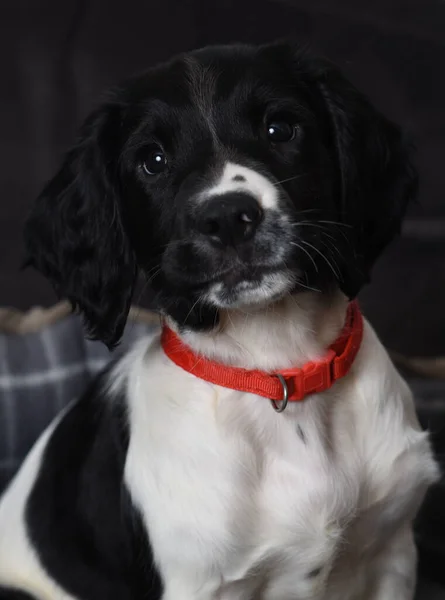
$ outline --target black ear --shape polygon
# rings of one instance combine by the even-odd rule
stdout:
[[[59,172],[46,186],[33,208],[25,226],[26,263],[41,271],[52,283],[58,295],[69,299],[74,307],[82,313],[88,333],[94,339],[99,339],[111,348],[119,341],[124,328],[131,302],[136,273],[136,263],[122,224],[118,175],[119,136],[121,118],[119,107],[111,103],[96,110],[87,120],[82,128],[78,143],[68,154]]]
[[[365,97],[346,80],[337,69],[328,63],[323,62],[317,65],[315,84],[326,112],[330,131],[330,146],[339,174],[338,186],[339,206],[343,221],[351,225],[351,246],[354,251],[354,257],[346,258],[342,289],[350,297],[354,297],[369,278],[370,271],[375,261],[385,247],[399,231],[407,206],[417,193],[417,174],[410,160],[411,148],[398,127],[376,110]]]

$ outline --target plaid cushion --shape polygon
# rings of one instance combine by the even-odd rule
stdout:
[[[118,353],[122,352],[138,338],[147,333],[155,331],[157,327],[156,323],[148,324],[129,321],[125,331],[122,344],[111,354],[102,343],[85,340],[81,320],[76,316],[68,316],[34,333],[24,335],[0,334],[0,491],[14,473],[36,439],[58,412],[72,400],[79,396],[92,378]]]

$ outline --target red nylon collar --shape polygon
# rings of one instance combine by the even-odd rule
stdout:
[[[228,366],[215,362],[197,354],[182,342],[176,333],[165,325],[162,332],[161,343],[165,354],[178,366],[199,378],[214,384],[231,389],[262,396],[276,402],[284,400],[287,396],[287,401],[302,401],[308,395],[329,389],[333,383],[348,373],[360,347],[363,334],[363,319],[357,301],[349,303],[345,324],[341,333],[335,342],[331,345],[322,359],[306,363],[303,367],[284,370],[271,373]]]

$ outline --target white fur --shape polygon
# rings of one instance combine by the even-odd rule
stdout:
[[[290,272],[272,273],[265,274],[257,281],[250,281],[242,280],[238,283],[231,286],[231,296],[229,301],[225,300],[226,285],[222,282],[218,282],[211,285],[208,291],[205,295],[205,299],[211,304],[219,308],[242,308],[243,306],[250,310],[254,307],[260,305],[264,306],[265,302],[269,303],[275,298],[281,297],[291,290],[295,283],[292,273]],[[236,295],[234,300],[232,295]]]
[[[366,323],[362,347],[350,373],[330,390],[290,405],[282,415],[275,412],[267,399],[211,385],[176,367],[161,350],[159,338],[137,346],[116,369],[114,384],[126,386],[130,427],[130,440],[125,471],[125,481],[148,529],[156,562],[166,585],[163,600],[412,600],[416,557],[410,524],[426,489],[438,477],[427,434],[420,431],[410,391],[393,366],[371,327]],[[283,300],[271,307],[223,313],[219,330],[210,334],[186,334],[185,341],[199,351],[224,362],[250,368],[275,369],[301,364],[322,354],[339,333],[345,318],[346,300],[340,296],[329,299],[310,293]],[[0,506],[0,564],[14,547],[20,560],[20,572],[0,570],[0,582],[18,583],[35,592],[34,581],[44,581],[20,524],[24,499],[28,492],[50,431],[42,437]],[[45,581],[39,599],[59,600],[62,596]],[[17,527],[6,525],[12,517]]]
[[[232,192],[246,192],[255,198],[263,209],[277,209],[278,205],[278,187],[269,179],[257,171],[242,165],[230,162],[227,162],[221,176],[215,185],[209,188],[202,197],[203,201],[212,197],[226,194]],[[242,176],[245,181],[238,181],[233,179],[237,176]]]

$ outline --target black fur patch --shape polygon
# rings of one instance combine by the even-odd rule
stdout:
[[[83,398],[70,409],[54,432],[45,451],[41,469],[27,504],[26,519],[29,536],[44,568],[61,587],[82,600],[158,600],[162,591],[161,581],[153,562],[152,554],[146,531],[123,483],[123,471],[128,442],[124,398],[112,397],[103,391],[107,376],[106,372],[93,385]]]
[[[0,600],[37,600],[37,599],[29,595],[22,592],[4,588],[0,588]]]

